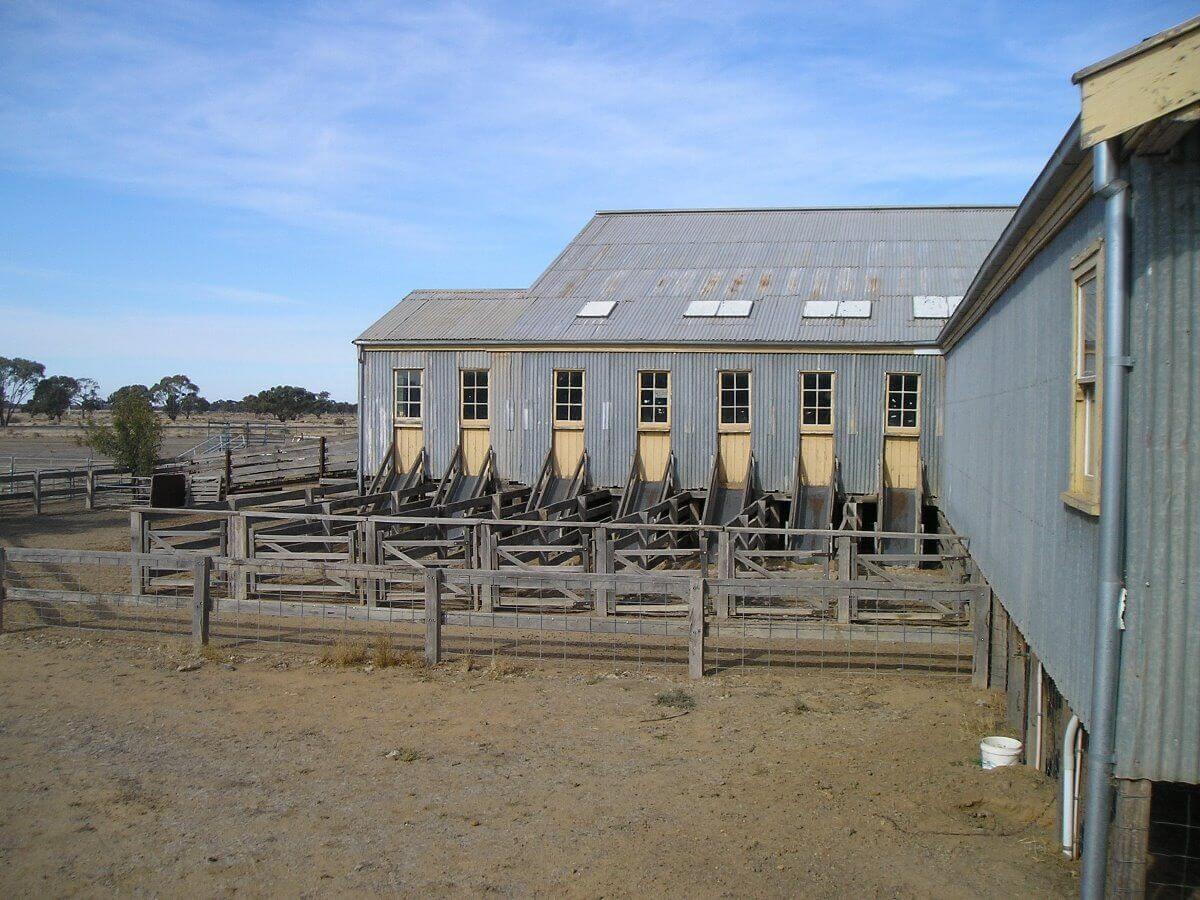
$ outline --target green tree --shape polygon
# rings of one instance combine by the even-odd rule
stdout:
[[[178,374],[163,378],[150,388],[150,392],[155,401],[159,402],[170,420],[174,422],[179,414],[181,399],[189,395],[195,396],[198,392],[198,386],[191,381],[186,375]]]
[[[148,397],[134,391],[118,391],[112,407],[111,425],[87,426],[85,443],[97,452],[111,458],[116,465],[129,469],[136,475],[146,476],[152,474],[161,452],[163,426]]]
[[[152,399],[151,391],[147,386],[140,384],[130,384],[122,387],[110,394],[107,401],[110,406],[114,406],[124,397],[128,395],[133,395],[142,398],[149,404]]]
[[[66,412],[80,390],[79,381],[68,376],[57,375],[41,379],[34,389],[32,398],[26,405],[26,410],[31,416],[42,415],[60,422]]]
[[[179,405],[179,409],[188,419],[194,414],[207,412],[211,407],[211,403],[205,398],[194,393],[189,393],[184,395],[180,398]]]
[[[297,418],[313,410],[317,403],[317,397],[309,390],[294,386],[283,385],[259,392],[255,398],[255,411],[274,416],[281,422]]]
[[[92,378],[79,378],[78,383],[78,389],[75,400],[85,420],[90,421],[92,413],[103,408],[103,401],[99,394],[99,384]]]
[[[45,365],[25,358],[12,358],[0,357],[0,427],[6,427],[10,424],[14,411],[27,402],[37,384],[45,375]]]

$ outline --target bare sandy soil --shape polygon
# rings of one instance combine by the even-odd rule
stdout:
[[[396,893],[405,895],[734,896],[1053,896],[1073,893],[1073,876],[1053,847],[1054,792],[1050,784],[1026,767],[983,773],[976,764],[978,734],[994,725],[991,699],[956,680],[824,673],[725,676],[697,684],[603,672],[387,668],[368,672],[319,666],[310,658],[270,654],[207,660],[198,670],[180,672],[183,646],[128,641],[50,629],[0,637],[0,891],[6,896],[114,893],[293,895]],[[656,704],[657,696],[679,687],[696,701],[692,710]]]

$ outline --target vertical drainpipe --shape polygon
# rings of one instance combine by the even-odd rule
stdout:
[[[1124,586],[1127,378],[1132,362],[1128,356],[1127,342],[1130,283],[1130,186],[1120,178],[1119,140],[1111,138],[1093,148],[1094,190],[1105,202],[1104,290],[1103,309],[1104,362],[1102,376],[1102,417],[1098,559],[1099,586],[1097,596],[1091,719],[1089,733],[1081,895],[1086,900],[1098,900],[1104,895],[1108,852],[1108,833],[1112,813],[1115,740],[1121,635],[1119,607]]]
[[[358,454],[358,470],[357,475],[359,493],[365,489],[364,478],[365,452],[364,421],[365,409],[364,384],[364,367],[365,360],[363,348],[360,344],[357,348],[358,373],[357,386],[357,409],[356,413]]]

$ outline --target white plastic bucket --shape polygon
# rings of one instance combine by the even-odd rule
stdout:
[[[980,744],[981,756],[981,767],[986,770],[1017,764],[1022,751],[1023,745],[1021,741],[1011,738],[1000,736],[990,736],[983,739]]]

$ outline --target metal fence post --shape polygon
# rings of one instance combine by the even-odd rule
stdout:
[[[705,633],[705,594],[706,580],[702,578],[695,578],[690,581],[688,595],[689,617],[688,668],[690,678],[694,680],[703,678],[705,671],[704,667]]]
[[[436,568],[426,568],[425,573],[425,621],[426,625],[425,642],[425,659],[428,664],[435,665],[441,661],[441,591],[442,571]]]
[[[197,646],[207,645],[209,641],[209,634],[211,603],[211,581],[212,557],[204,555],[197,558],[193,564],[193,580],[192,643]]]

